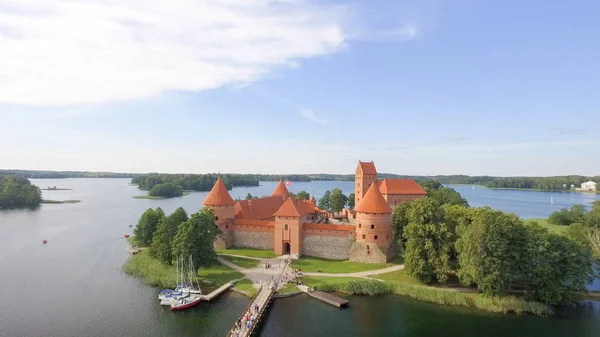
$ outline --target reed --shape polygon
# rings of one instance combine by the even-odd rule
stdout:
[[[346,282],[334,283],[325,283],[319,284],[314,287],[315,289],[330,292],[334,291],[349,294],[358,295],[375,296],[392,293],[395,287],[395,283],[375,280],[361,279],[351,280]]]

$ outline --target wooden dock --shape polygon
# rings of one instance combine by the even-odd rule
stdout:
[[[318,299],[322,301],[341,308],[343,307],[347,307],[349,305],[349,301],[347,300],[331,294],[320,291],[308,291],[307,294],[312,297]]]
[[[200,295],[201,299],[205,301],[209,301],[209,302],[233,286],[233,283],[229,282],[222,286],[217,289],[206,295]]]
[[[235,321],[241,323],[238,327],[237,322],[227,335],[229,337],[246,337],[251,336],[255,329],[263,318],[275,292],[275,289],[272,285],[268,284],[262,286],[258,293],[255,297],[253,301],[251,301],[242,314],[238,321]],[[251,313],[253,318],[248,326],[245,318],[248,313]],[[258,312],[254,309],[258,305],[259,309]]]

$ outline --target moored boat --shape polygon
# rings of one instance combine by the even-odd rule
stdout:
[[[171,311],[187,309],[192,307],[198,304],[202,301],[202,297],[190,297],[181,300],[171,305]]]

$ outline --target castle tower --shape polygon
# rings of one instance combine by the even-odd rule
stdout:
[[[355,205],[359,205],[361,201],[364,197],[370,186],[377,181],[377,172],[375,166],[373,162],[365,162],[359,161],[356,171],[355,182]]]
[[[351,249],[350,260],[357,262],[380,263],[386,263],[397,254],[397,248],[392,236],[392,210],[380,192],[377,184],[372,184],[360,202],[356,207],[356,240]]]
[[[273,192],[272,191],[272,196],[280,196],[285,199],[286,198],[290,196],[290,193],[285,186],[283,180],[280,180],[277,185]]]
[[[278,210],[274,214],[275,218],[274,245],[274,253],[278,255],[293,254],[300,256],[302,251],[303,237],[302,232],[303,214],[294,197],[289,197]]]
[[[313,195],[311,199],[310,200],[316,207],[317,205],[317,201],[314,195]]]
[[[215,218],[215,223],[223,233],[218,236],[214,244],[215,248],[220,249],[231,247],[233,238],[232,239],[233,221],[235,214],[234,206],[235,204],[221,178],[218,178],[215,184],[203,203],[207,207],[213,209]]]

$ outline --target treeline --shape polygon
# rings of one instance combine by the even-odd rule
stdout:
[[[149,247],[151,256],[170,266],[178,256],[186,257],[191,256],[195,268],[212,264],[216,261],[216,255],[213,244],[217,236],[221,232],[214,222],[214,212],[208,208],[204,208],[188,217],[186,211],[180,207],[167,217],[161,208],[149,209],[143,213],[134,229],[134,241],[140,245]]]
[[[31,208],[39,206],[42,200],[40,189],[36,186],[31,184],[29,180],[23,177],[14,175],[10,175],[8,176],[0,177],[0,209],[29,207]]]
[[[548,221],[553,224],[558,225],[571,226],[567,229],[567,233],[577,241],[583,243],[590,248],[596,259],[600,260],[600,201],[595,201],[591,210],[586,209],[585,205],[574,205],[570,208],[565,208],[554,212],[549,216]]]
[[[589,180],[600,181],[600,176],[593,177],[577,176],[556,176],[554,177],[515,177],[497,178],[485,184],[486,187],[493,188],[503,188],[526,189],[530,189],[546,191],[567,191],[573,188],[579,188],[581,184]]]
[[[251,177],[253,175],[231,174],[143,174],[133,178],[131,182],[133,184],[137,184],[140,189],[151,190],[155,185],[164,184],[170,184],[180,186],[183,190],[206,191],[210,191],[219,177],[221,177],[228,190],[235,186],[259,186],[259,180]]]
[[[27,170],[0,170],[0,176],[17,175],[31,179],[50,179],[73,178],[131,178],[135,176],[135,174],[129,173],[95,172],[81,171],[49,171]]]
[[[592,282],[595,275],[593,268],[594,262],[589,242],[575,235],[562,235],[551,233],[534,223],[525,223],[515,214],[485,208],[469,208],[457,199],[438,199],[428,196],[412,202],[400,204],[393,212],[393,234],[398,243],[404,250],[405,267],[408,274],[424,284],[454,284],[456,279],[465,287],[476,287],[480,293],[490,296],[502,296],[509,293],[520,293],[527,299],[551,305],[568,305],[580,301],[587,290],[586,286]]]
[[[183,196],[183,191],[182,187],[168,183],[163,184],[159,184],[152,187],[148,193],[150,196],[157,197],[171,198],[175,197],[179,197]]]

